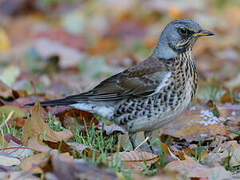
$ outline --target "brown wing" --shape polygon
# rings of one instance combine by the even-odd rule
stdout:
[[[142,62],[132,67],[103,81],[97,86],[88,92],[77,95],[67,97],[66,99],[77,101],[87,100],[94,101],[109,101],[120,100],[124,98],[136,96],[146,96],[152,94],[155,90],[160,84],[165,76],[168,72],[162,60],[153,57],[149,57],[149,58]]]

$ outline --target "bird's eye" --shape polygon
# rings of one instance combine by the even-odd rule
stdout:
[[[185,28],[179,28],[179,32],[180,34],[185,36],[189,34],[189,31]]]

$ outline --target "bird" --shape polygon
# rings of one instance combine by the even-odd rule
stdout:
[[[194,97],[196,93],[198,78],[195,61],[192,51],[193,46],[198,38],[204,36],[211,36],[215,33],[201,28],[199,24],[190,19],[176,19],[167,24],[160,36],[158,43],[150,56],[143,61],[123,71],[104,80],[91,90],[75,95],[68,96],[64,98],[53,100],[40,102],[41,106],[68,106],[95,114],[99,115],[121,127],[127,131],[133,149],[137,148],[136,137],[137,132],[143,131],[148,144],[151,145],[152,136],[152,132],[160,128],[174,120],[186,109]],[[26,105],[31,107],[34,103]]]

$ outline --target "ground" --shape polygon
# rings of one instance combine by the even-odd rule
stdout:
[[[11,179],[64,179],[132,179],[203,179],[240,179],[240,173],[240,79],[240,38],[239,34],[240,24],[240,2],[232,0],[204,0],[200,1],[196,0],[151,0],[147,1],[139,0],[123,0],[119,1],[109,0],[88,1],[64,0],[0,0],[0,162],[0,178]],[[204,28],[214,32],[216,36],[200,39],[195,45],[193,51],[196,61],[200,79],[197,95],[187,110],[176,120],[154,133],[153,146],[159,150],[154,154],[146,149],[139,148],[132,151],[126,132],[119,127],[93,114],[66,107],[53,107],[41,108],[38,102],[33,108],[23,107],[26,103],[59,98],[91,89],[102,80],[140,62],[151,54],[165,25],[172,20],[179,18],[189,18],[195,20]],[[137,136],[138,144],[144,144],[145,140],[141,131]]]

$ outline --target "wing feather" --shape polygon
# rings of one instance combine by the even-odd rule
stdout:
[[[89,101],[111,101],[120,100],[129,97],[143,96],[147,96],[155,92],[157,87],[160,85],[167,73],[169,73],[163,61],[154,57],[150,57],[142,62],[132,67],[103,81],[97,86],[88,92],[77,95],[67,97],[66,99],[77,102],[86,100]]]

